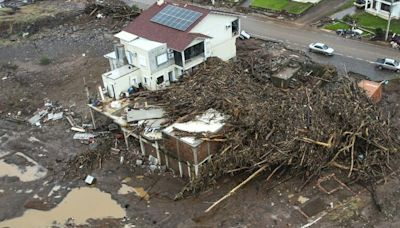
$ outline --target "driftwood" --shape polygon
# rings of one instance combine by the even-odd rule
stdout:
[[[258,175],[268,167],[269,166],[265,165],[261,167],[255,172],[251,175],[249,177],[234,188],[228,193],[221,198],[210,206],[210,207],[205,210],[206,213],[210,211],[216,206],[227,198],[234,194],[235,192],[247,183]]]
[[[338,76],[334,69],[307,61],[296,63],[300,69],[293,77],[287,89],[276,88],[268,77],[283,67],[279,64],[286,60],[282,56],[272,56],[265,50],[256,49],[254,53],[246,54],[239,53],[235,63],[227,63],[215,58],[209,58],[206,63],[198,67],[195,75],[187,76],[167,89],[151,93],[148,98],[163,104],[171,123],[175,121],[185,121],[212,108],[228,116],[224,130],[217,135],[191,134],[199,139],[216,141],[223,145],[219,152],[213,155],[212,161],[200,167],[200,176],[195,179],[185,188],[186,192],[196,193],[205,189],[214,184],[221,177],[228,174],[251,171],[260,166],[278,167],[284,165],[286,170],[303,176],[305,181],[303,186],[319,176],[324,168],[335,168],[346,171],[351,178],[358,178],[366,181],[379,179],[390,171],[390,157],[398,157],[397,152],[400,145],[398,138],[399,130],[391,125],[388,117],[379,106],[372,103],[361,89],[357,86],[357,82],[347,77]],[[183,135],[190,133],[178,132]]]

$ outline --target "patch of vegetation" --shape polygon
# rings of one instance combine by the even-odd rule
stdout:
[[[379,28],[385,31],[387,26],[387,20],[381,18],[370,14],[365,12],[361,12],[354,15],[350,16],[352,19],[356,20],[358,26],[366,28],[372,30]],[[390,32],[391,31],[395,33],[400,33],[400,20],[391,20]]]
[[[274,10],[276,11],[280,11],[284,10],[285,6],[288,4],[289,0],[254,0],[251,5],[255,7],[263,8],[268,9]]]
[[[328,24],[324,26],[324,28],[330,30],[335,31],[339,29],[349,29],[352,27],[347,24],[340,22],[334,22],[329,24]]]
[[[39,65],[47,65],[51,63],[51,61],[48,57],[44,56],[42,57],[41,58],[39,63],[41,64]]]
[[[287,0],[254,0],[251,5],[253,7],[271,10],[276,11],[285,11],[289,13],[298,15],[304,12],[308,9],[314,5],[311,3],[304,3]]]
[[[305,3],[290,1],[286,7],[285,6],[285,11],[287,11],[289,13],[298,15],[304,12],[313,6],[313,4],[311,3]]]
[[[15,71],[18,67],[19,66],[13,63],[9,62],[8,63],[2,64],[0,68],[9,70],[13,70]]]

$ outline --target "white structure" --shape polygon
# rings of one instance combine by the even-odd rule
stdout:
[[[150,90],[161,89],[178,79],[184,72],[189,71],[210,57],[218,57],[225,61],[234,58],[236,54],[236,40],[239,35],[240,27],[239,17],[211,11],[206,9],[185,4],[181,5],[160,1],[153,5],[136,18],[121,32],[114,36],[119,39],[119,43],[115,45],[115,51],[104,56],[110,61],[111,72],[103,74],[103,83],[110,97],[117,99],[131,87],[143,87]]]
[[[298,2],[307,3],[311,3],[316,4],[320,2],[322,0],[294,0],[292,1]]]
[[[392,19],[400,19],[400,0],[393,0],[393,3],[391,3],[391,0],[366,0],[365,8],[366,12],[367,12],[385,19],[388,19],[389,15],[390,9],[392,10],[392,14],[391,15]]]

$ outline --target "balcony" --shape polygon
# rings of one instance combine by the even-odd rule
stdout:
[[[202,54],[200,54],[196,56],[186,60],[184,64],[184,69],[186,70],[191,68],[203,62],[204,62],[205,58],[205,56],[203,52]]]

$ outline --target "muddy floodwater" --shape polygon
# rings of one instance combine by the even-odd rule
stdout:
[[[55,224],[63,224],[70,218],[74,219],[75,224],[85,224],[88,219],[120,218],[126,217],[126,212],[117,202],[112,199],[110,194],[103,192],[96,188],[83,187],[85,188],[80,188],[74,189],[65,197],[61,203],[54,208],[48,211],[44,211],[29,209],[20,217],[0,222],[0,227],[32,227],[37,228],[50,227]]]
[[[0,177],[7,176],[11,177],[15,176],[19,178],[21,182],[27,182],[36,180],[45,177],[47,173],[47,170],[32,159],[22,153],[18,152],[13,155],[15,156],[25,160],[27,162],[31,164],[33,164],[22,167],[22,168],[14,164],[10,164],[4,161],[4,159],[0,159]],[[8,154],[5,153],[0,153],[0,158]]]
[[[125,195],[125,194],[134,193],[139,197],[147,201],[148,201],[150,197],[148,193],[145,191],[143,187],[132,187],[125,184],[122,184],[121,188],[118,190],[118,194]]]

